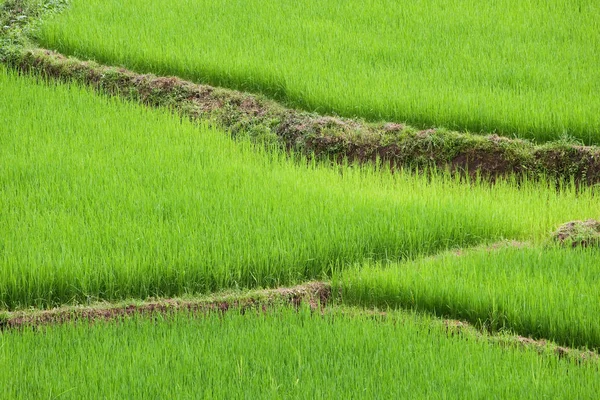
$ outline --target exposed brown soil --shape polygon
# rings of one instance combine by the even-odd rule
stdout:
[[[189,118],[207,120],[235,135],[246,135],[258,142],[265,142],[321,159],[364,163],[377,161],[395,168],[423,169],[432,167],[447,168],[456,173],[481,176],[493,180],[497,177],[512,174],[523,174],[534,177],[542,176],[562,180],[573,177],[577,183],[592,184],[600,182],[600,148],[593,146],[580,146],[560,144],[537,145],[528,141],[491,135],[473,135],[439,129],[418,130],[399,123],[369,123],[359,120],[318,115],[284,107],[280,104],[261,96],[197,84],[174,77],[159,77],[149,74],[138,74],[123,68],[110,67],[66,57],[58,53],[42,49],[22,51],[20,56],[8,60],[10,66],[20,71],[63,81],[73,81],[88,85],[104,93],[121,96],[152,106],[167,106]]]

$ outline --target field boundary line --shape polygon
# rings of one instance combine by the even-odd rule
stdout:
[[[522,139],[513,139],[496,135],[481,135],[438,129],[418,130],[404,124],[392,123],[369,123],[361,120],[326,116],[288,108],[263,96],[198,84],[175,77],[161,77],[151,74],[138,74],[124,68],[105,66],[92,61],[83,61],[44,49],[29,49],[8,60],[7,65],[18,71],[64,82],[73,82],[91,87],[101,93],[118,96],[153,107],[166,107],[193,121],[206,121],[229,132],[235,137],[248,137],[255,142],[278,147],[322,160],[338,162],[379,163],[394,169],[401,168],[420,170],[431,168],[448,169],[453,173],[477,175],[493,180],[498,177],[512,175],[567,181],[572,179],[579,184],[600,184],[600,147],[577,145],[561,141],[538,144]]]
[[[126,300],[115,303],[105,302],[100,302],[90,305],[65,306],[48,310],[23,310],[0,313],[0,331],[4,330],[17,329],[27,326],[41,326],[51,324],[61,324],[76,321],[111,320],[138,314],[146,315],[156,314],[166,314],[176,312],[205,312],[214,311],[225,312],[231,309],[245,310],[256,309],[265,309],[277,304],[290,304],[296,306],[304,303],[309,305],[312,309],[318,309],[327,305],[331,298],[331,284],[324,282],[312,281],[297,286],[239,292],[228,291],[195,298],[173,298],[142,301],[138,300]]]
[[[391,312],[374,309],[355,307],[337,303],[330,284],[326,282],[313,281],[308,283],[292,287],[259,290],[243,293],[216,293],[203,298],[191,299],[176,298],[145,301],[125,301],[113,304],[105,302],[89,306],[68,306],[51,310],[19,311],[10,312],[0,319],[0,331],[19,330],[27,328],[40,329],[44,326],[71,323],[91,323],[97,321],[113,321],[137,315],[146,318],[171,315],[177,313],[186,312],[198,315],[214,312],[224,313],[229,312],[249,313],[254,312],[266,312],[280,305],[290,305],[297,308],[307,306],[313,311],[321,314],[336,311],[349,316],[363,316],[377,318],[387,318]],[[544,339],[533,339],[516,334],[482,332],[472,325],[464,321],[433,316],[427,313],[419,313],[431,319],[431,328],[444,330],[449,336],[459,335],[477,340],[482,340],[494,345],[506,347],[514,347],[525,350],[532,349],[541,354],[554,354],[561,358],[566,358],[581,362],[591,361],[596,362],[600,361],[600,356],[594,351],[562,346]],[[411,313],[410,309],[397,309],[396,311]]]

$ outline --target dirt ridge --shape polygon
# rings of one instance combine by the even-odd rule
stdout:
[[[347,160],[359,163],[378,162],[396,168],[419,170],[434,168],[448,169],[452,172],[471,176],[480,175],[493,181],[496,177],[514,174],[565,182],[573,179],[577,184],[600,184],[600,147],[579,145],[564,138],[552,143],[537,144],[531,141],[498,136],[463,133],[439,128],[420,130],[405,124],[387,122],[369,123],[362,120],[320,115],[288,108],[263,96],[198,84],[173,77],[160,77],[149,74],[138,74],[123,68],[112,67],[64,56],[56,52],[35,47],[35,28],[47,16],[61,12],[68,6],[68,0],[6,0],[0,7],[0,62],[20,72],[90,86],[105,94],[116,95],[151,106],[170,108],[184,117],[194,120],[206,120],[236,136],[247,136],[256,142],[272,145],[322,160],[341,162]]]
[[[421,170],[434,167],[472,176],[478,175],[490,179],[513,174],[564,181],[572,179],[579,184],[600,184],[600,148],[559,142],[540,144],[520,139],[512,139],[495,135],[480,135],[437,129],[418,130],[403,124],[391,123],[369,123],[361,120],[326,116],[288,108],[263,96],[198,84],[175,77],[160,77],[150,74],[139,74],[123,68],[105,66],[91,61],[83,61],[44,49],[28,49],[7,60],[7,65],[23,73],[36,75],[65,82],[74,82],[89,86],[105,94],[120,96],[152,107],[167,107],[192,120],[205,120],[237,136],[247,136],[256,142],[272,145],[320,159],[341,162],[345,160],[358,163],[377,162],[396,168]]]
[[[6,317],[0,319],[0,332],[10,330],[19,330],[27,328],[40,329],[45,326],[75,322],[80,323],[91,323],[97,321],[112,321],[137,315],[145,317],[169,316],[179,312],[187,312],[200,315],[212,312],[226,313],[235,311],[244,314],[248,312],[266,312],[280,304],[287,304],[296,307],[307,305],[315,312],[326,313],[328,305],[334,303],[334,297],[330,283],[316,281],[292,287],[260,290],[242,294],[216,295],[208,299],[164,299],[141,302],[126,302],[118,304],[102,303],[92,307],[76,306],[40,311],[19,311],[8,313]],[[432,328],[441,329],[451,336],[459,335],[471,337],[505,347],[517,347],[525,350],[532,349],[541,354],[554,354],[561,358],[571,359],[579,363],[600,360],[599,355],[593,351],[560,346],[544,339],[537,340],[514,334],[493,334],[482,332],[467,322],[458,320],[434,318],[432,322]],[[342,314],[370,316],[374,318],[386,318],[389,312],[370,309],[357,309],[350,308],[342,310]]]
[[[73,322],[102,320],[109,321],[128,316],[139,315],[167,314],[184,311],[199,313],[215,311],[225,312],[231,309],[236,309],[242,312],[253,309],[260,309],[264,310],[277,304],[290,304],[297,307],[303,304],[307,304],[315,310],[326,306],[331,299],[331,286],[324,282],[309,282],[304,284],[292,287],[260,290],[243,295],[217,295],[207,299],[164,299],[141,302],[127,302],[119,304],[101,303],[95,306],[75,306],[44,310],[7,312],[0,320],[0,332],[4,330],[17,329],[29,326],[40,326]]]

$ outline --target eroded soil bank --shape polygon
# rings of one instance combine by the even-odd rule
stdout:
[[[123,68],[110,67],[62,55],[48,50],[36,49],[24,51],[9,60],[8,65],[23,73],[34,74],[47,78],[88,85],[103,93],[119,96],[151,106],[167,107],[193,120],[206,120],[236,136],[245,135],[257,142],[273,145],[318,158],[340,162],[347,158],[351,162],[379,162],[394,167],[421,169],[433,167],[448,168],[452,171],[473,176],[477,173],[491,179],[512,174],[563,180],[573,179],[580,184],[594,184],[600,182],[600,148],[593,146],[582,146],[559,142],[539,144],[524,140],[507,138],[496,135],[478,135],[438,129],[418,130],[403,124],[391,123],[369,123],[359,120],[325,116],[287,108],[262,96],[197,84],[174,77],[159,77],[149,74],[138,74]]]

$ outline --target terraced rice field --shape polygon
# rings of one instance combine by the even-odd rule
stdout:
[[[13,398],[82,397],[105,398],[279,398],[283,397],[304,398],[374,397],[451,398],[479,397],[483,393],[494,398],[593,398],[599,389],[598,364],[577,365],[574,361],[560,360],[553,354],[538,354],[534,349],[503,348],[471,335],[451,336],[442,325],[433,325],[429,318],[395,312],[388,314],[385,318],[338,312],[313,315],[309,309],[277,308],[269,312],[240,315],[234,312],[204,316],[180,314],[157,319],[134,318],[112,323],[79,324],[47,327],[37,331],[11,332],[0,337],[0,379],[5,395]]]
[[[0,88],[0,388],[1,398],[551,398],[596,398],[600,388],[599,237],[593,221],[575,230],[562,244],[550,235],[562,222],[600,218],[599,188],[569,174],[576,162],[593,169],[596,148],[573,145],[573,138],[594,144],[600,132],[598,116],[598,7],[594,2],[460,2],[418,1],[401,4],[383,1],[213,2],[199,0],[160,2],[8,0],[0,4]],[[561,181],[518,173],[490,178],[451,167],[415,170],[380,164],[318,159],[292,146],[286,149],[250,141],[238,125],[199,119],[175,106],[191,94],[174,85],[171,107],[150,107],[132,96],[112,97],[95,70],[57,64],[40,75],[46,51],[38,50],[30,69],[19,68],[19,59],[38,44],[113,65],[252,91],[281,100],[273,127],[293,121],[299,114],[288,106],[365,118],[549,140],[562,138],[552,154],[567,161]],[[245,95],[204,86],[206,92],[228,94],[209,98],[229,115],[248,111]],[[321,139],[338,139],[325,123]],[[243,118],[269,118],[259,109]],[[489,140],[500,146],[510,143],[492,136]],[[164,87],[174,81],[158,77]],[[335,120],[313,116],[316,122]]]
[[[1,139],[1,175],[2,256],[0,263],[0,303],[9,308],[57,305],[70,300],[121,299],[130,297],[171,296],[238,287],[274,286],[330,276],[331,270],[365,260],[396,260],[504,239],[538,239],[563,221],[584,218],[599,210],[593,190],[568,188],[560,192],[546,184],[499,182],[492,186],[484,182],[467,185],[443,174],[429,177],[347,166],[334,169],[251,147],[249,143],[234,142],[222,132],[182,121],[166,112],[152,110],[110,98],[98,97],[82,87],[44,84],[3,71],[0,78],[5,95],[0,100],[0,117],[6,130]]]
[[[532,1],[506,0],[492,2],[423,0],[400,2],[387,0],[315,1],[235,1],[185,0],[165,1],[71,0],[69,11],[44,24],[38,38],[48,48],[114,65],[123,65],[138,71],[178,76],[198,81],[266,93],[307,109],[344,115],[479,132],[495,132],[540,140],[553,140],[566,133],[588,143],[600,142],[600,71],[600,4],[593,0],[536,0]]]
[[[566,345],[600,348],[600,326],[596,316],[600,291],[599,268],[600,253],[597,249],[569,250],[553,247],[520,248],[509,246],[498,249],[481,249],[449,252],[436,256],[388,266],[359,264],[356,269],[350,270],[337,277],[344,303],[373,307],[403,307],[466,320],[490,330],[510,329],[529,336],[552,339]]]

